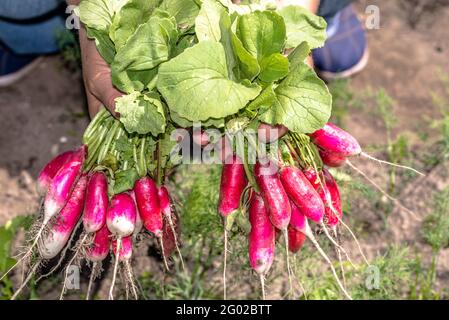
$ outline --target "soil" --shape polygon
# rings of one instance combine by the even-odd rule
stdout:
[[[393,109],[398,121],[393,134],[404,134],[411,140],[413,151],[427,150],[429,141],[438,141],[437,133],[429,127],[429,120],[440,116],[440,111],[431,98],[433,94],[444,94],[445,89],[441,81],[441,74],[449,75],[449,1],[400,1],[360,0],[355,5],[363,22],[366,17],[365,8],[369,5],[377,5],[380,9],[380,29],[367,31],[370,51],[370,62],[364,71],[352,79],[351,87],[354,92],[364,93],[368,88],[375,89],[384,88],[395,100]],[[70,72],[64,66],[59,56],[47,57],[34,71],[19,83],[8,88],[0,88],[1,132],[0,143],[0,226],[15,216],[33,213],[37,210],[38,198],[35,189],[35,179],[40,169],[51,157],[64,150],[71,149],[80,143],[82,134],[88,123],[83,87],[79,72]],[[378,215],[364,209],[362,220],[366,220],[374,232],[370,232],[360,239],[363,249],[371,258],[381,252],[390,241],[421,246],[422,252],[429,253],[430,249],[421,243],[420,228],[422,217],[428,215],[433,192],[443,189],[449,185],[447,166],[443,163],[429,171],[426,177],[413,180],[403,187],[399,199],[418,214],[418,219],[413,219],[397,207],[390,217],[388,233],[382,232]],[[383,122],[369,112],[350,112],[344,121],[345,127],[357,137],[362,145],[384,144],[386,139]],[[387,170],[377,165],[358,160],[356,164],[377,181],[384,181]],[[443,251],[439,261],[438,270],[441,282],[448,273],[449,249]],[[153,263],[152,259],[145,256],[139,259],[138,264]],[[425,144],[418,138],[425,132],[430,137]]]

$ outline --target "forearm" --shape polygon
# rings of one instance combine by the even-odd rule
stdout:
[[[66,0],[67,4],[70,5],[79,5],[81,1],[82,0]]]
[[[278,5],[282,6],[283,7],[290,5],[299,5],[309,10],[314,13],[317,13],[319,8],[320,0],[277,0]]]

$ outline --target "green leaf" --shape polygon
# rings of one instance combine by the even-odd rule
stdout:
[[[111,26],[114,16],[128,0],[82,0],[79,6],[79,12],[81,21],[87,26],[94,29],[101,31],[109,32],[109,27]]]
[[[233,50],[233,46],[231,36],[232,35],[231,28],[231,19],[225,7],[224,7],[215,0],[204,0],[197,18],[195,22],[195,30],[198,41],[211,41],[221,42],[225,50],[229,78],[234,80],[234,69],[237,65],[236,57]]]
[[[300,44],[288,55],[288,59],[290,62],[291,68],[292,70],[296,68],[300,64],[304,63],[305,59],[310,55],[311,51],[309,45],[305,41]]]
[[[263,89],[259,96],[250,103],[247,107],[248,110],[255,111],[261,109],[261,113],[268,109],[272,106],[276,99],[276,95],[274,91],[274,86],[272,83]]]
[[[260,68],[257,59],[253,56],[244,48],[242,43],[238,37],[234,34],[231,35],[233,49],[238,62],[239,69],[241,74],[240,74],[239,78],[244,78],[252,80],[260,73]]]
[[[116,110],[120,115],[120,120],[124,125],[127,131],[130,133],[136,132],[140,134],[144,134],[151,133],[154,137],[165,131],[166,122],[163,105],[159,98],[158,94],[153,92],[143,95],[138,92],[134,92],[116,99]]]
[[[137,71],[125,70],[120,72],[116,70],[115,66],[113,66],[112,71],[112,79],[115,86],[122,91],[126,93],[130,93],[136,91],[142,91],[146,88],[150,88],[151,84],[156,80],[158,72],[158,67],[148,70]]]
[[[160,9],[167,11],[170,15],[174,17],[179,27],[183,29],[191,27],[195,24],[195,19],[199,12],[199,7],[194,0],[163,0],[160,6]]]
[[[286,38],[286,28],[282,17],[275,12],[267,11],[257,11],[253,13],[240,16],[237,21],[237,35],[248,52],[258,59],[259,63],[264,58],[269,56],[275,53],[279,53],[283,50]]]
[[[157,6],[160,0],[129,0],[114,17],[109,33],[110,37],[115,44],[117,49],[118,49],[125,45],[127,41],[140,25],[147,22],[153,11]]]
[[[315,131],[324,126],[331,114],[332,97],[325,84],[307,65],[303,63],[287,76],[275,90],[276,98],[270,109],[259,117],[261,121],[274,125],[279,124],[285,125],[289,130],[299,133],[310,133]]]
[[[160,66],[157,87],[167,102],[170,109],[182,117],[191,121],[202,121],[211,118],[222,118],[236,113],[259,94],[261,89],[257,84],[245,85],[230,80],[223,46],[219,43],[211,41],[203,41],[188,49],[176,57]]]
[[[115,174],[115,180],[113,190],[114,194],[118,194],[132,189],[134,187],[135,183],[139,178],[139,176],[136,169],[135,168],[131,168],[131,169],[121,171],[117,171]]]
[[[289,61],[286,57],[279,53],[275,53],[271,55],[262,59],[260,66],[261,70],[259,77],[262,81],[269,83],[276,81],[285,77],[289,72]]]
[[[193,126],[194,122],[181,117],[176,113],[176,112],[172,111],[170,113],[170,117],[172,121],[178,125],[183,128],[188,128]],[[225,122],[223,118],[221,119],[215,119],[211,118],[204,121],[202,121],[201,124],[202,127],[212,127],[219,128],[224,127]]]
[[[176,56],[183,52],[186,49],[193,46],[196,42],[196,40],[195,35],[193,35],[187,34],[180,39],[174,51],[173,56]]]
[[[154,15],[146,23],[141,25],[122,48],[118,51],[111,66],[113,83],[120,89],[125,92],[129,93],[134,90],[138,91],[142,91],[157,73],[156,67],[163,62],[169,59],[172,49],[177,40],[177,31],[175,23],[170,19]],[[148,71],[153,69],[153,72]]]
[[[217,42],[221,41],[221,29],[220,25],[224,20],[228,20],[230,25],[230,19],[224,7],[220,5],[217,1],[213,0],[204,0],[198,15],[195,21],[195,29],[196,35],[199,41],[204,41],[213,40]]]
[[[116,52],[114,44],[109,37],[108,33],[105,31],[97,30],[86,26],[87,30],[87,37],[91,39],[95,39],[96,47],[100,54],[109,65],[114,59]]]
[[[174,38],[176,34],[176,26],[169,19],[152,16],[148,22],[138,27],[136,31],[123,48],[118,51],[113,64],[118,71],[128,70],[137,71],[150,70],[169,59],[170,52],[172,43],[176,42],[177,38]]]
[[[8,221],[4,226],[0,226],[0,276],[10,268],[16,261],[10,257],[11,252],[11,248],[12,242],[19,229],[23,227],[23,228],[28,229],[33,220],[33,216],[20,216]]]
[[[286,49],[297,47],[301,42],[306,41],[311,49],[322,47],[326,39],[326,32],[327,22],[321,17],[315,15],[306,9],[300,6],[290,5],[279,10],[279,13],[284,19],[287,31],[287,38]]]

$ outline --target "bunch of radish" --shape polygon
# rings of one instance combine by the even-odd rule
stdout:
[[[225,239],[223,285],[226,299],[226,281],[227,235],[237,214],[247,214],[251,229],[248,235],[248,246],[250,267],[260,276],[263,297],[265,297],[264,280],[274,260],[277,240],[282,240],[281,245],[286,246],[286,258],[287,272],[290,283],[290,293],[293,293],[289,258],[289,254],[296,254],[308,239],[329,265],[340,289],[347,299],[351,299],[343,281],[342,283],[330,259],[320,246],[311,224],[316,224],[335,247],[342,268],[341,254],[345,255],[350,264],[354,266],[346,251],[338,242],[337,226],[341,225],[346,228],[354,239],[365,263],[370,265],[350,228],[343,221],[342,202],[338,185],[331,173],[326,167],[340,167],[346,163],[359,172],[358,168],[349,161],[350,157],[361,155],[383,163],[387,162],[376,159],[362,152],[359,144],[355,138],[347,132],[333,124],[327,123],[323,128],[309,135],[290,133],[280,140],[277,152],[266,155],[259,155],[256,164],[251,168],[245,156],[234,155],[223,164],[218,212],[224,219]],[[283,237],[276,237],[278,233]],[[342,274],[344,280],[344,270]]]
[[[122,124],[106,111],[102,111],[92,122],[84,135],[85,143],[75,150],[65,152],[52,159],[41,171],[38,178],[38,190],[43,198],[42,213],[35,222],[29,234],[30,243],[26,251],[10,271],[22,262],[31,265],[28,275],[14,295],[13,300],[32,278],[45,264],[59,255],[59,262],[46,274],[41,274],[38,280],[49,275],[61,265],[69,249],[73,253],[66,266],[64,274],[67,279],[69,269],[74,263],[79,265],[85,260],[92,268],[86,299],[90,298],[93,281],[101,274],[101,263],[112,253],[114,261],[114,270],[108,298],[113,299],[117,272],[124,275],[127,296],[130,291],[135,299],[139,297],[130,262],[136,242],[142,239],[139,235],[144,229],[159,240],[166,268],[170,268],[166,259],[178,248],[179,228],[179,219],[172,205],[170,195],[161,176],[154,178],[154,173],[146,169],[146,152],[152,152],[143,147],[139,150],[141,159],[137,159],[132,164],[126,157],[126,151],[123,147],[114,149],[118,136],[123,136],[130,144],[130,148],[134,147],[137,140],[141,147],[149,137],[132,137],[122,128]],[[132,167],[141,175],[124,178],[131,181],[127,184],[121,183],[120,191],[116,188],[120,173]],[[60,298],[64,297],[66,286],[65,278]],[[109,164],[112,158],[113,165]]]

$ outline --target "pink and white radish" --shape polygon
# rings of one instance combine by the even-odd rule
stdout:
[[[289,196],[306,217],[317,223],[321,223],[323,219],[325,212],[324,204],[319,195],[300,169],[292,166],[283,166],[280,171],[280,179],[285,190]]]
[[[275,229],[270,220],[269,214],[266,208],[264,200],[261,195],[254,192],[251,196],[249,210],[249,220],[251,225],[251,229],[248,240],[249,240],[249,258],[252,269],[259,275],[262,288],[262,296],[264,300],[265,298],[264,277],[268,272],[274,260],[275,248]]]
[[[302,232],[296,229],[290,225],[288,228],[288,234],[289,248],[290,252],[294,253],[294,254],[298,252],[302,247],[306,239],[306,235]]]
[[[131,266],[130,262],[132,258],[133,250],[133,243],[132,236],[128,236],[121,239],[121,244],[120,246],[118,240],[114,240],[112,243],[112,251],[114,254],[116,261],[122,263],[124,267],[125,280],[127,292],[128,292],[128,287],[130,287],[133,294],[135,300],[138,300],[138,295]]]
[[[58,213],[54,222],[50,227],[48,232],[44,237],[40,237],[37,242],[39,254],[39,258],[32,268],[29,274],[20,287],[10,299],[14,300],[25,286],[31,279],[35,272],[42,262],[44,260],[48,260],[54,258],[63,248],[67,243],[79,220],[83,211],[86,187],[87,187],[87,179],[86,175],[82,175],[78,181],[69,199],[63,209]]]
[[[164,253],[164,245],[162,236],[163,230],[163,219],[161,211],[158,188],[156,184],[150,177],[146,176],[136,181],[134,189],[138,210],[142,219],[143,225],[145,229],[154,234],[160,242],[162,255],[166,269],[169,270],[168,262]]]
[[[77,223],[80,218],[83,211],[85,197],[87,182],[87,176],[83,175],[78,181],[69,199],[66,204],[57,216],[55,222],[50,228],[49,233],[44,237],[42,237],[38,243],[39,252],[42,259],[53,259],[62,249],[65,246]]]
[[[49,187],[51,182],[56,174],[67,161],[73,155],[74,151],[67,151],[58,155],[45,165],[45,167],[41,170],[37,179],[37,188],[38,192],[41,196],[45,196]]]
[[[343,157],[346,158],[360,155],[376,162],[410,170],[420,175],[424,176],[424,174],[413,168],[378,159],[362,151],[361,147],[357,140],[350,134],[346,131],[331,123],[327,123],[320,129],[309,135],[313,143],[317,145],[325,153],[324,156],[334,158],[330,161],[331,165],[335,160],[339,167],[345,163],[351,164],[348,159],[343,162]],[[339,156],[341,160],[337,160]]]
[[[223,165],[220,185],[218,209],[219,214],[221,215],[224,221],[224,253],[223,276],[224,300],[226,300],[227,291],[226,286],[226,272],[228,243],[228,230],[232,224],[235,215],[238,211],[243,191],[247,185],[247,181],[244,166],[242,160],[237,155],[233,155],[226,158],[226,160]]]
[[[111,200],[107,213],[106,221],[109,231],[115,236],[117,243],[116,247],[119,252],[122,245],[122,239],[129,236],[134,232],[137,212],[133,198],[127,193],[122,193],[114,196]],[[116,258],[114,268],[112,283],[109,292],[109,299],[113,301],[113,291],[115,284],[119,259]]]
[[[91,247],[86,251],[86,258],[93,263],[87,291],[86,296],[86,300],[90,300],[90,295],[92,288],[93,283],[96,277],[98,277],[101,272],[102,267],[101,266],[102,261],[108,256],[110,249],[110,238],[111,234],[106,224],[104,224],[102,228],[95,233]]]
[[[288,249],[288,234],[287,230],[291,217],[291,207],[289,199],[277,171],[277,166],[272,162],[266,159],[262,161],[258,161],[254,168],[254,173],[257,184],[260,189],[262,198],[268,211],[271,223],[277,228],[282,231],[285,242],[286,250],[286,254],[287,270],[289,278],[290,289],[290,293],[293,294],[293,288]]]
[[[83,218],[83,224],[85,233],[94,233],[100,230],[105,224],[106,220],[106,216],[108,208],[109,199],[108,194],[108,181],[106,175],[102,172],[98,171],[93,173],[89,180],[88,186],[87,187],[86,200]]]
[[[160,238],[162,234],[163,222],[160,206],[158,193],[158,189],[156,183],[149,177],[144,177],[136,181],[134,188],[135,195],[138,209],[142,219],[144,227],[150,232],[154,234],[156,237]]]
[[[44,216],[43,225],[46,225],[49,220],[62,209],[68,200],[75,185],[82,172],[83,166],[87,153],[87,146],[83,145],[72,155],[56,174],[50,184],[44,202]]]
[[[162,239],[162,243],[164,243],[164,256],[170,256],[172,252],[171,248],[174,244],[174,248],[177,250],[181,263],[182,269],[185,270],[184,262],[182,256],[179,246],[178,239],[178,233],[175,228],[175,224],[172,217],[174,217],[178,220],[176,216],[172,211],[171,201],[169,193],[165,186],[160,186],[158,190],[158,194],[160,206],[162,212],[164,216],[164,223]],[[167,225],[172,229],[169,233],[166,229]],[[165,254],[169,251],[169,255]],[[169,248],[165,248],[165,247],[169,246]],[[176,225],[179,227],[179,224]]]

